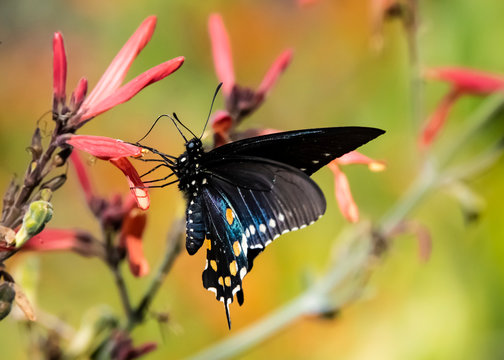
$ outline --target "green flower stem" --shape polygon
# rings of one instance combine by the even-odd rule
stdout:
[[[156,274],[138,305],[132,312],[132,316],[129,317],[127,326],[127,330],[130,331],[137,325],[143,322],[147,311],[150,307],[154,298],[172,266],[175,259],[181,249],[179,238],[183,233],[185,229],[185,223],[184,219],[178,219],[172,224],[170,233],[169,233],[167,241],[167,248],[163,260],[158,269]]]
[[[344,256],[340,256],[341,262],[336,266],[332,267],[328,273],[306,291],[265,318],[217,344],[189,358],[191,360],[211,360],[231,358],[261,342],[289,325],[301,317],[320,313],[328,309],[328,299],[336,286],[343,284],[348,280],[353,278],[366,268],[370,252],[370,244],[368,237],[365,241],[357,241],[359,246],[355,246],[355,241],[344,252]],[[332,308],[337,309],[346,304],[347,296],[329,302]]]
[[[472,136],[480,130],[492,120],[502,109],[504,105],[504,94],[498,92],[497,94],[490,96],[469,118],[466,122],[467,125],[463,127],[463,133],[456,137],[453,137],[453,142],[448,150],[444,151],[444,156],[440,157],[439,161],[440,167],[445,167],[465,146]]]

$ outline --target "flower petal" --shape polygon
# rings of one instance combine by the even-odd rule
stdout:
[[[53,39],[53,91],[54,105],[58,104],[62,104],[65,102],[66,90],[66,86],[67,64],[66,56],[62,34],[59,32],[55,32]]]
[[[84,256],[104,256],[104,248],[88,234],[82,231],[67,229],[45,229],[42,232],[28,240],[21,249],[23,251],[74,251]]]
[[[214,115],[211,120],[211,124],[214,135],[214,147],[220,146],[230,142],[230,138],[229,133],[233,126],[233,120],[230,114],[226,111],[222,110],[218,110]]]
[[[272,88],[276,82],[281,73],[283,73],[290,63],[294,52],[290,49],[284,51],[274,62],[266,74],[261,83],[256,93],[264,98]]]
[[[334,175],[335,183],[335,193],[338,204],[341,212],[346,219],[350,222],[357,222],[359,219],[359,212],[356,204],[352,196],[348,180],[346,176],[339,168],[335,160],[326,165],[330,168]]]
[[[359,164],[363,164],[368,166],[369,170],[376,172],[383,171],[386,167],[384,162],[375,160],[368,157],[362,154],[357,151],[352,151],[345,154],[337,159],[336,162],[340,165]]]
[[[425,76],[429,78],[449,82],[458,90],[464,93],[478,95],[486,95],[504,89],[504,77],[502,76],[476,70],[458,67],[441,67],[427,70]]]
[[[184,57],[178,57],[158,65],[150,69],[133,79],[113,93],[97,102],[89,103],[89,107],[85,108],[85,104],[81,107],[82,111],[79,124],[81,125],[88,120],[110,109],[115,106],[125,102],[129,100],[144,88],[149,85],[163,79],[178,69],[184,63]]]
[[[73,150],[70,156],[70,159],[75,169],[80,184],[83,190],[88,204],[91,204],[92,200],[94,197],[94,192],[93,192],[90,179],[83,163],[79,155]]]
[[[68,144],[73,146],[77,149],[84,151],[102,160],[108,160],[116,158],[132,156],[137,157],[142,155],[142,149],[136,146],[124,142],[120,140],[101,136],[79,135],[73,135],[65,142]]]
[[[137,208],[135,208],[126,215],[121,230],[121,244],[126,248],[130,267],[132,274],[138,277],[145,276],[149,271],[149,265],[144,256],[142,245],[142,235],[146,225],[146,214]]]
[[[141,180],[136,170],[127,158],[122,157],[115,159],[110,159],[110,162],[113,164],[123,172],[127,179],[132,193],[134,195],[138,205],[142,210],[148,209],[150,205],[150,201],[148,193],[145,186]]]
[[[157,20],[155,16],[148,16],[142,23],[117,54],[92,91],[82,106],[87,107],[103,99],[111,94],[120,87],[133,61],[150,40],[155,28]]]
[[[449,112],[457,100],[462,94],[458,89],[452,89],[442,100],[435,111],[429,118],[426,123],[422,132],[419,140],[419,144],[421,148],[425,148],[432,144],[435,138],[442,128],[446,121]]]
[[[75,89],[72,93],[70,103],[70,108],[74,111],[78,109],[79,109],[82,104],[87,92],[88,83],[87,79],[83,77],[79,81]]]
[[[212,46],[212,50],[215,70],[219,81],[223,83],[222,91],[225,96],[229,96],[235,83],[235,78],[233,66],[230,42],[229,37],[220,14],[212,14],[209,18],[209,33]]]

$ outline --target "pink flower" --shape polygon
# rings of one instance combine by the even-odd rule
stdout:
[[[72,94],[70,103],[67,108],[65,95],[66,83],[67,63],[63,39],[61,33],[55,33],[53,40],[53,93],[53,115],[55,119],[66,124],[67,128],[74,130],[80,127],[92,118],[116,106],[129,100],[145,87],[162,79],[178,69],[184,63],[184,58],[180,57],[170,60],[154,67],[121,86],[124,79],[134,59],[149,41],[154,31],[156,23],[156,17],[150,16],[143,22],[115,57],[95,87],[86,99],[87,85],[87,80],[83,77]]]
[[[426,77],[432,79],[444,81],[451,84],[451,89],[443,98],[434,112],[427,121],[421,134],[419,141],[420,146],[424,148],[429,147],[441,130],[448,116],[449,112],[457,100],[464,95],[477,95],[482,96],[487,95],[504,90],[504,77],[502,76],[465,68],[448,67],[430,69],[426,73]]]
[[[141,180],[136,170],[127,158],[130,156],[137,157],[142,155],[142,149],[136,146],[118,140],[99,136],[73,135],[65,140],[66,143],[78,149],[86,152],[100,159],[109,161],[115,166],[121,170],[126,177],[132,193],[136,200],[139,207],[144,210],[148,209],[150,204],[149,196],[145,186]],[[80,165],[76,165],[79,177],[89,203],[91,201],[89,183],[84,179],[84,175],[79,174]]]
[[[226,112],[222,111],[216,114],[212,120],[212,127],[216,136],[216,142],[217,146],[230,141],[230,133],[235,126],[260,106],[277,81],[279,76],[288,66],[292,58],[292,50],[285,50],[274,62],[264,77],[257,90],[246,88],[236,84],[229,37],[220,14],[212,14],[209,19],[209,30],[216,73],[219,81],[223,83],[222,88],[222,92],[225,98],[226,106]]]
[[[334,175],[335,183],[335,195],[342,214],[349,222],[357,222],[359,219],[359,212],[350,190],[350,187],[347,176],[340,170],[340,165],[359,164],[366,164],[371,171],[381,171],[385,168],[385,164],[367,157],[364,155],[356,151],[352,151],[332,161],[327,165]]]

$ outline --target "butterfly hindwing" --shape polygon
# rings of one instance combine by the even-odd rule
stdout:
[[[243,302],[242,280],[247,272],[248,265],[246,255],[246,246],[244,250],[242,226],[227,196],[219,192],[212,186],[206,186],[202,192],[202,196],[206,212],[206,223],[207,233],[205,242],[207,246],[207,261],[205,269],[203,273],[203,284],[206,289],[215,293],[218,300],[224,303],[229,327],[230,325],[229,304],[233,302],[234,295],[236,294],[240,306]]]
[[[224,303],[230,327],[229,306],[236,293],[239,304],[243,304],[243,288],[242,281],[245,275],[251,270],[254,258],[270,243],[282,234],[302,228],[314,222],[325,212],[325,200],[321,191],[315,183],[304,173],[287,165],[265,159],[248,157],[224,161],[217,166],[203,170],[206,176],[207,184],[202,190],[202,199],[206,213],[207,247],[207,264],[203,273],[203,284],[206,289],[215,293],[218,300]]]
[[[324,214],[326,206],[325,198],[319,187],[304,173],[288,165],[260,158],[242,157],[220,162],[218,166],[207,169],[214,175],[211,181],[212,186],[218,188],[221,193],[226,195],[235,210],[247,242],[248,271],[252,268],[254,258],[270,243],[281,235],[287,232],[297,230],[311,224]],[[230,177],[234,181],[229,181]]]

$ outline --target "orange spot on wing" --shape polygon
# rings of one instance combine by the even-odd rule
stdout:
[[[228,275],[226,278],[225,276],[224,282],[225,280],[225,285],[228,287],[232,286],[231,285],[231,279]]]
[[[217,271],[217,264],[215,260],[210,260],[210,264],[213,270],[216,271]]]
[[[235,276],[237,273],[237,263],[238,262],[234,261],[230,263],[229,267],[231,275]]]
[[[231,208],[227,208],[226,211],[226,219],[229,225],[233,225],[232,224],[234,220],[234,216],[233,212]]]
[[[239,256],[241,252],[241,250],[240,245],[238,241],[235,241],[233,244],[233,249],[235,256]]]

